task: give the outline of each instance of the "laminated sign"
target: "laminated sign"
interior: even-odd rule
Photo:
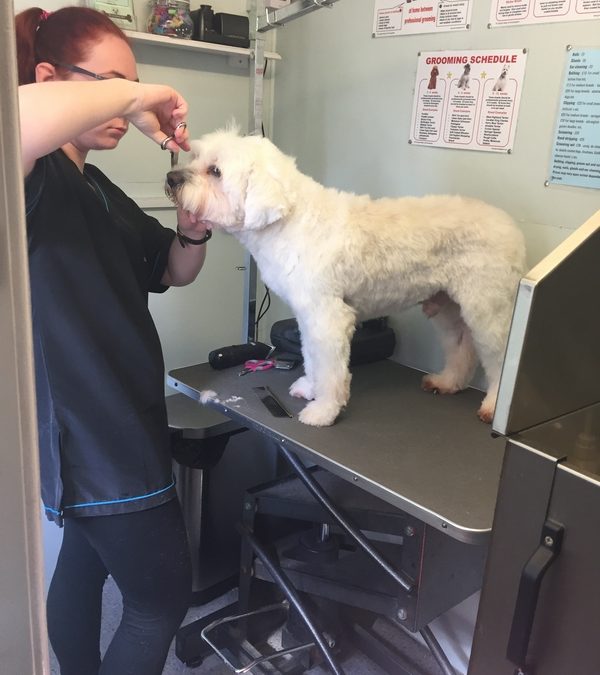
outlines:
[[[600,0],[492,0],[490,11],[490,27],[496,27],[506,25],[543,23],[600,19]]]
[[[471,11],[473,4],[473,0],[411,0],[375,0],[375,8],[373,16],[373,37],[389,37],[393,35],[413,35],[417,33],[440,33],[453,30],[468,30],[471,23]]]
[[[501,152],[511,152],[513,148],[527,55],[526,50],[500,49],[498,50],[420,52],[418,60],[409,143],[459,149]]]
[[[374,9],[373,26],[373,37],[383,37],[409,35],[419,33],[444,32],[459,30],[468,30],[470,26],[473,0],[376,0]]]
[[[600,48],[574,48],[569,49],[555,134],[550,171],[549,183],[553,183],[588,188],[600,189]]]

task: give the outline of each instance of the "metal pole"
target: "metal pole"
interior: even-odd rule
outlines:
[[[394,569],[392,565],[385,560],[356,526],[334,506],[320,486],[306,469],[296,455],[279,444],[280,450],[289,462],[301,480],[310,492],[338,523],[370,557],[374,559],[400,586],[410,593],[414,588],[415,584],[409,577]]]
[[[304,607],[300,598],[292,584],[283,571],[272,562],[260,543],[250,531],[242,526],[238,526],[238,530],[248,542],[275,582],[285,594],[287,598],[293,605],[314,637],[316,642],[329,666],[329,668],[334,675],[345,675],[343,670],[338,666],[330,650],[329,646],[315,625]]]
[[[257,32],[258,16],[265,12],[264,0],[249,0],[249,27],[250,47],[249,70],[249,109],[248,134],[262,135],[263,120],[264,79],[265,57],[265,38]],[[245,257],[244,288],[243,341],[253,341],[258,339],[255,330],[257,295],[257,266],[250,254],[246,252]]]
[[[442,671],[443,675],[456,675],[455,671],[434,635],[429,626],[426,626],[419,631],[424,640]]]

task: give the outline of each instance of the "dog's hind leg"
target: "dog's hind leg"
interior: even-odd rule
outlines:
[[[441,372],[424,376],[422,383],[422,388],[427,391],[434,391],[440,393],[455,393],[467,387],[473,376],[478,360],[471,332],[461,316],[460,306],[445,295],[445,301],[440,304],[440,294],[436,294],[435,299],[436,312],[432,314],[428,310],[430,301],[425,301],[423,309],[434,324],[440,338],[445,358],[445,365]]]
[[[508,337],[508,329],[510,321],[510,314],[507,319],[506,331],[503,331],[501,336],[493,335],[491,343],[485,341],[487,337],[485,329],[476,331],[476,347],[480,357],[487,379],[487,392],[477,413],[482,422],[491,423],[493,419],[495,410],[499,386],[506,341]],[[481,333],[484,334],[483,338],[479,338]]]
[[[303,391],[301,395],[310,394],[315,398],[300,412],[299,420],[306,424],[316,426],[327,426],[332,424],[349,399],[351,376],[349,370],[350,341],[355,329],[356,313],[339,298],[321,300],[318,309],[313,306],[305,316],[303,312],[296,313],[302,337],[302,351],[305,364],[306,379],[301,378],[293,384],[290,393]]]
[[[488,294],[481,292],[476,296],[465,298],[461,304],[463,316],[472,333],[474,345],[485,372],[487,383],[487,392],[478,411],[479,418],[486,423],[491,423],[494,415],[505,349],[509,331],[513,305],[513,295],[508,287],[502,293]],[[493,306],[489,300],[493,298]]]
[[[505,343],[508,333],[506,330],[505,339],[501,340],[502,344],[495,348],[481,342],[477,344],[477,348],[487,379],[487,392],[477,413],[479,417],[483,422],[490,423],[492,422],[495,410],[499,386],[504,353]]]

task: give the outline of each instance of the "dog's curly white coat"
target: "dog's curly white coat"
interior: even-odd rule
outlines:
[[[167,190],[178,203],[209,227],[219,228],[234,235],[254,256],[265,284],[289,304],[296,316],[301,333],[305,374],[292,385],[290,394],[310,400],[299,415],[303,423],[320,426],[332,424],[349,399],[351,377],[348,366],[351,338],[357,322],[420,304],[439,329],[446,364],[441,372],[423,377],[423,388],[449,394],[468,387],[479,357],[487,377],[488,391],[477,414],[485,421],[492,421],[515,293],[526,263],[522,232],[506,212],[480,201],[460,196],[434,196],[373,199],[324,187],[297,170],[295,160],[279,151],[269,140],[255,136],[240,137],[235,130],[220,130],[192,142],[192,162],[169,175]]]

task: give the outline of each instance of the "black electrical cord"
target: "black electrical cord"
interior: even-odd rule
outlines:
[[[263,75],[263,81],[265,77],[266,76],[268,63],[268,59],[264,58]],[[261,129],[263,138],[266,137],[265,129],[264,127],[264,123],[261,119]]]
[[[269,287],[265,286],[265,293],[262,300],[257,313],[254,326],[254,331],[255,339],[259,338],[258,337],[258,329],[259,323],[266,314],[270,308],[271,304],[271,299]],[[265,302],[267,302],[266,308],[263,309]]]

